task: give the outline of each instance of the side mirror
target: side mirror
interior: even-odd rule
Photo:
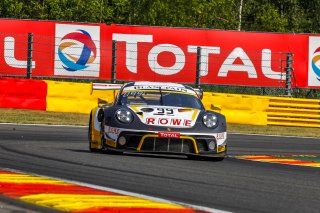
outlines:
[[[200,88],[194,88],[194,90],[200,99],[201,101],[203,98],[203,90]]]
[[[215,111],[219,111],[220,112],[222,108],[221,109],[221,105],[217,105],[211,104],[211,110]]]
[[[108,99],[104,99],[98,98],[98,105],[103,104],[108,104]]]

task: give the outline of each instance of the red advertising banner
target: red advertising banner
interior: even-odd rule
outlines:
[[[245,85],[252,86],[273,86],[278,87],[285,84],[286,53],[293,53],[294,57],[294,61],[293,68],[294,72],[293,87],[307,87],[308,35],[303,35],[272,33],[260,33],[231,31],[176,28],[150,27],[115,25],[111,25],[112,39],[117,40],[119,44],[117,50],[117,77],[124,80],[134,79],[137,80],[154,80],[180,82],[195,82],[196,70],[196,60],[197,47],[201,47],[203,52],[201,53],[204,66],[201,69],[201,83],[212,84]]]
[[[114,25],[62,22],[20,20],[0,19],[0,76],[26,76],[28,45],[28,33],[33,33],[32,68],[32,76],[37,77],[88,78],[110,80],[111,76],[112,58],[116,58],[116,80],[135,81],[140,80],[191,83],[196,82],[196,74],[197,66],[200,71],[200,82],[206,84],[213,84],[280,87],[285,85],[286,60],[289,52],[293,54],[293,70],[292,87],[309,88],[320,88],[320,35],[246,32],[202,29]],[[115,55],[112,55],[112,40],[117,41]],[[202,56],[197,58],[197,53]]]
[[[0,65],[1,68],[0,73],[8,75],[24,75],[27,67],[28,33],[32,33],[36,35],[33,40],[34,58],[40,58],[44,60],[37,60],[33,59],[32,65],[33,69],[33,74],[38,75],[52,75],[53,70],[51,64],[53,63],[52,52],[54,48],[54,42],[52,38],[51,38],[54,33],[54,22],[29,21],[7,20],[0,20]],[[46,50],[41,52],[41,56],[39,53],[40,50]],[[38,67],[43,67],[43,69],[38,69]],[[42,45],[45,44],[45,47]]]
[[[101,39],[101,35],[105,36],[107,34],[105,25],[99,24],[76,23],[70,22],[35,21],[27,20],[21,20],[1,19],[0,24],[0,74],[11,76],[26,76],[28,52],[28,33],[32,33],[32,76],[37,77],[53,77],[76,78],[97,78],[110,79],[110,73],[111,59],[109,61],[105,58],[112,58],[108,54],[111,50],[106,51],[105,47],[110,46],[111,42],[105,39]],[[99,71],[104,70],[104,72]]]

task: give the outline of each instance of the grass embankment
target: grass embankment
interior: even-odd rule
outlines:
[[[9,123],[32,124],[44,124],[67,125],[77,125],[84,126],[88,125],[89,114],[69,113],[51,112],[32,110],[12,109],[8,109],[0,108],[0,123]],[[316,137],[320,137],[320,133],[319,128],[293,127],[271,126],[239,125],[241,124],[228,124],[228,132],[233,133],[265,134],[268,135],[280,135],[297,136]]]
[[[51,112],[34,110],[14,109],[8,109],[0,108],[0,122],[3,123],[9,123],[32,124],[44,124],[67,125],[78,125],[83,126],[88,125],[89,118],[89,114],[71,113]]]

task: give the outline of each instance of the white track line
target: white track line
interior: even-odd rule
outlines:
[[[189,204],[181,202],[177,202],[160,198],[145,195],[137,193],[130,192],[107,187],[100,186],[81,182],[77,181],[67,180],[68,179],[59,178],[43,175],[35,174],[37,173],[26,172],[19,170],[12,169],[8,168],[0,168],[0,170],[4,170],[17,173],[27,174],[35,176],[45,177],[48,178],[62,181],[82,186],[100,190],[105,191],[116,193],[133,197],[135,197],[153,201],[171,204],[179,205],[184,207],[188,207],[193,209],[205,211],[213,213],[231,213],[231,212],[207,207]]]

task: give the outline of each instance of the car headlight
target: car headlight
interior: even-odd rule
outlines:
[[[126,109],[120,109],[116,111],[116,117],[120,122],[125,123],[131,123],[133,121],[133,117],[131,112]]]
[[[203,117],[203,123],[209,128],[215,127],[217,123],[218,120],[216,115],[215,115],[211,113],[207,113],[209,114],[205,114]]]

